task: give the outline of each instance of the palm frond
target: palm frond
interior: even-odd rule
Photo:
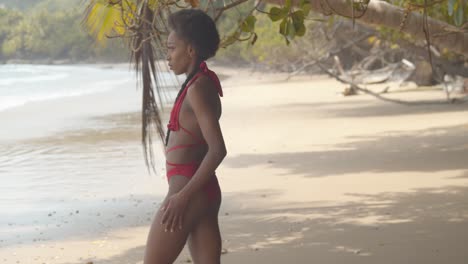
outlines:
[[[116,34],[126,38],[130,47],[131,62],[134,66],[138,80],[137,86],[142,86],[142,140],[145,162],[148,168],[155,170],[155,156],[153,150],[153,128],[163,142],[165,137],[165,130],[162,124],[162,101],[163,86],[167,84],[162,76],[161,64],[155,62],[164,56],[164,46],[163,37],[167,32],[167,26],[164,21],[170,8],[159,0],[90,0],[85,12],[83,22],[98,42],[105,44],[106,39],[112,34]]]
[[[83,24],[87,27],[88,30],[100,44],[105,45],[109,36],[123,36],[127,30],[126,24],[127,26],[133,19],[134,4],[128,1],[120,2],[120,4],[110,4],[109,1],[99,0],[90,0],[84,12]]]
[[[157,74],[158,70],[155,64],[157,57],[153,45],[155,42],[157,47],[162,47],[160,39],[156,33],[153,22],[156,19],[154,10],[150,8],[148,1],[142,1],[139,11],[138,31],[131,41],[131,59],[135,66],[136,72],[141,74],[141,84],[143,88],[142,109],[142,141],[144,152],[145,161],[148,168],[155,170],[154,155],[152,146],[153,140],[151,131],[154,127],[162,141],[165,136],[165,131],[162,124],[161,112],[156,100],[156,93],[158,97],[160,105],[162,104],[161,94],[162,88],[159,82]]]

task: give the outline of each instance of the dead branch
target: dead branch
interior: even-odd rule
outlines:
[[[355,89],[364,93],[374,96],[374,97],[383,101],[394,103],[411,106],[418,105],[438,105],[445,104],[464,103],[468,102],[468,95],[461,98],[454,98],[450,100],[430,100],[410,101],[388,98],[364,88],[360,87],[352,82],[345,80],[341,78],[336,74],[328,70],[325,66],[318,62],[317,65],[326,73],[337,80],[343,83],[348,84]],[[387,92],[384,89],[383,93]]]

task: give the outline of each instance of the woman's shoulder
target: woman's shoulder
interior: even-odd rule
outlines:
[[[195,92],[197,91],[200,92],[218,93],[218,89],[217,86],[219,86],[219,81],[208,74],[204,73],[205,74],[200,74],[194,81],[191,85],[190,89],[188,89],[188,93]]]

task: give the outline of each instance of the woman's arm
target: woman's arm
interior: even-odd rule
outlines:
[[[227,153],[223,137],[218,119],[217,106],[218,95],[216,89],[213,85],[212,81],[206,77],[201,77],[194,82],[187,93],[187,98],[192,109],[195,115],[204,138],[208,146],[208,150],[198,169],[195,174],[184,188],[179,192],[183,195],[189,198],[195,193],[201,190],[213,175],[216,169],[220,164],[226,155]]]

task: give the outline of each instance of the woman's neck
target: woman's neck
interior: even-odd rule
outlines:
[[[198,70],[199,65],[200,67],[201,61],[199,60],[194,60],[188,68],[186,72],[185,71],[186,76],[188,76]]]

